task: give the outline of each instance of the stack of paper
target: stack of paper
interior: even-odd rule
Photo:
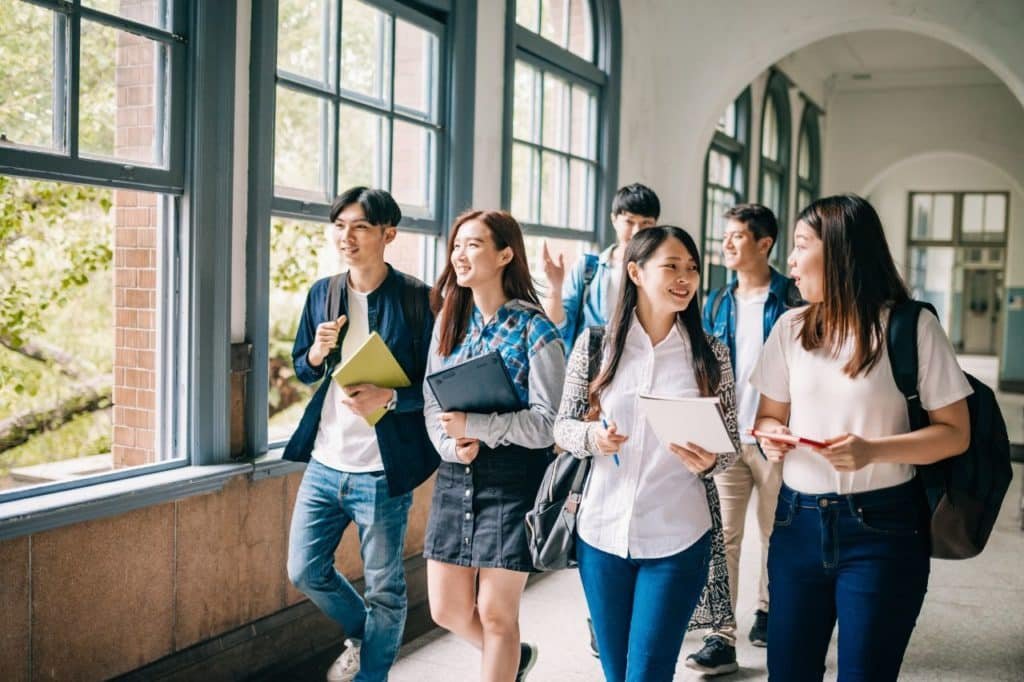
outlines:
[[[638,398],[641,411],[659,439],[666,448],[671,443],[682,445],[688,442],[693,443],[712,453],[734,452],[734,445],[729,436],[717,397],[694,397],[688,398],[655,396],[640,394]]]

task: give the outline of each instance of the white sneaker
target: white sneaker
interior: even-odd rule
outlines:
[[[360,644],[348,639],[345,642],[346,648],[334,662],[328,670],[326,678],[327,682],[352,682],[360,669]]]

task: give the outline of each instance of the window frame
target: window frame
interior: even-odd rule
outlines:
[[[788,225],[789,199],[792,137],[792,115],[789,98],[790,81],[780,70],[772,69],[769,75],[762,103],[759,146],[759,187],[758,192],[759,202],[775,211],[778,224],[780,228],[777,242],[773,248],[771,259],[772,263],[777,269],[784,270],[788,249],[788,232],[784,226]],[[774,105],[778,135],[779,160],[771,159],[763,155],[764,143],[764,125],[769,102]],[[775,178],[779,185],[780,204],[777,208],[769,206],[764,195],[765,187],[765,178],[770,175]]]
[[[804,106],[799,131],[796,170],[797,206],[795,210],[799,211],[803,208],[799,199],[801,192],[808,193],[812,202],[820,197],[821,171],[820,117],[822,113],[820,109],[804,96]],[[803,151],[803,145],[805,138],[808,143],[808,152],[810,165],[809,172],[809,177],[802,176],[799,168],[799,160]]]
[[[701,224],[701,245],[703,256],[703,265],[702,282],[706,293],[712,289],[713,267],[725,267],[712,263],[711,253],[714,247],[712,237],[708,232],[710,218],[708,197],[710,189],[716,189],[732,193],[735,199],[734,204],[746,202],[748,189],[751,128],[751,109],[752,97],[749,85],[732,102],[736,118],[736,136],[732,137],[720,130],[715,129],[704,160]],[[709,178],[709,169],[710,155],[712,151],[728,156],[733,164],[733,182],[735,186],[727,187],[712,183]]]
[[[592,229],[578,229],[528,222],[517,217],[525,235],[607,244],[612,229],[602,218],[610,207],[617,185],[619,110],[621,86],[619,80],[621,69],[621,25],[619,3],[615,0],[588,0],[593,34],[593,61],[588,61],[534,32],[516,23],[516,0],[506,2],[506,35],[501,188],[501,206],[511,211],[514,90],[516,62],[522,60],[542,73],[550,72],[572,85],[577,84],[596,93],[596,134],[594,159],[588,159],[525,141],[514,142],[571,159],[582,160],[595,169],[594,192],[589,210],[593,223]]]

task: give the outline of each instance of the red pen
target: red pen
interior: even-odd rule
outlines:
[[[792,434],[772,433],[768,433],[754,429],[751,429],[748,433],[756,438],[764,438],[794,445],[799,445],[801,444],[823,449],[829,447],[827,443]]]

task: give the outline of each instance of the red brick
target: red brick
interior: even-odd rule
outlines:
[[[124,306],[134,308],[149,308],[149,295],[147,290],[135,289],[127,289],[125,292]]]
[[[135,435],[133,430],[123,426],[119,426],[115,421],[114,430],[114,442],[116,445],[129,446],[133,446],[135,443]]]
[[[137,407],[137,397],[139,392],[133,389],[121,386],[114,386],[113,391],[113,398],[116,410],[116,406]]]
[[[149,390],[140,390],[135,391],[137,399],[136,403],[138,408],[143,409],[154,410],[156,406],[156,392]]]
[[[157,241],[157,230],[151,227],[149,228],[139,229],[137,234],[138,246],[143,247],[155,248]],[[155,218],[152,224],[157,224]]]

